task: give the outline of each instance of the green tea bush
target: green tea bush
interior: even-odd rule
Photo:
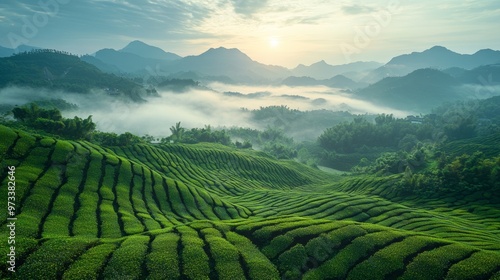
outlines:
[[[77,280],[98,279],[99,274],[103,267],[107,259],[113,252],[117,248],[117,244],[111,243],[105,243],[91,248],[81,255],[80,258],[70,265],[68,269],[63,273],[62,279],[67,280]]]
[[[209,245],[210,251],[214,259],[215,265],[215,269],[219,278],[219,279],[232,280],[242,279],[246,279],[242,268],[239,262],[239,253],[237,249],[229,242],[225,239],[219,236],[210,234],[211,230],[209,233],[205,235],[205,239]]]
[[[471,254],[472,248],[457,244],[450,244],[428,251],[424,252],[415,257],[407,267],[405,272],[400,279],[405,280],[412,280],[423,279],[421,280],[443,279],[446,275],[448,267],[453,264]]]
[[[289,250],[281,254],[278,259],[278,267],[281,275],[284,275],[285,279],[300,279],[302,274],[302,270],[306,267],[306,265],[308,258],[305,248],[302,244],[297,244]]]
[[[486,278],[490,277],[493,273],[497,271],[500,266],[500,254],[493,252],[484,251],[480,251],[475,253],[470,257],[457,263],[450,268],[447,275],[445,279],[475,279]]]
[[[179,263],[180,257],[177,253],[177,249],[179,241],[179,236],[174,233],[164,233],[156,236],[151,245],[151,251],[146,260],[146,265],[149,273],[148,278],[152,280],[157,279],[179,279],[181,275],[179,268]]]
[[[28,257],[25,262],[16,273],[20,279],[56,279],[61,278],[67,266],[76,260],[86,249],[93,241],[81,239],[52,239],[47,241]]]
[[[104,270],[103,275],[103,279],[143,279],[143,276],[141,266],[146,256],[149,240],[149,236],[130,236],[125,239],[119,247],[113,252],[112,256]]]
[[[182,254],[181,258],[183,269],[184,267],[183,274],[190,279],[209,279],[208,277],[210,273],[209,259],[203,248],[204,244],[204,241],[198,237],[198,233],[193,229],[189,227],[185,226],[181,226],[177,228],[180,233],[182,245]]]
[[[227,232],[226,236],[227,240],[233,244],[238,250],[242,256],[248,267],[248,274],[251,279],[267,279],[271,280],[276,279],[280,279],[279,274],[276,268],[257,248],[251,241],[244,237],[235,233],[231,232]]]

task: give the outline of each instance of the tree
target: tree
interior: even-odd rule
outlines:
[[[185,130],[182,126],[181,128],[181,122],[179,122],[175,124],[177,125],[171,127],[170,130],[172,134],[172,137],[178,142],[182,141],[183,135]]]

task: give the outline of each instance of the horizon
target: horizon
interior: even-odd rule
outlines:
[[[0,45],[11,49],[23,44],[43,48],[63,50],[79,55],[90,54],[104,48],[122,49],[131,41],[138,40],[184,57],[190,55],[198,55],[213,47],[237,48],[254,60],[267,65],[277,65],[293,68],[300,64],[309,65],[323,60],[331,65],[340,65],[358,61],[374,61],[385,63],[395,56],[428,49],[434,46],[443,46],[457,53],[470,54],[482,49],[500,49],[500,39],[496,34],[500,24],[496,19],[500,14],[500,3],[489,1],[461,3],[446,1],[436,5],[428,1],[416,3],[407,3],[403,1],[372,1],[362,4],[355,1],[346,1],[334,4],[317,1],[313,3],[300,0],[291,2],[261,0],[247,1],[234,0],[205,3],[195,3],[185,0],[172,3],[153,1],[146,3],[99,1],[74,2],[69,0],[51,0],[46,2],[32,3],[28,1],[7,1],[1,4],[0,31],[5,35],[0,37]]]
[[[211,47],[205,50],[200,53],[194,54],[190,54],[180,57],[183,58],[193,56],[198,56],[211,50],[218,49],[222,48],[228,50],[234,49],[239,51],[246,55],[251,59],[256,62],[271,66],[279,66],[287,68],[291,70],[297,67],[302,66],[311,66],[314,64],[322,63],[322,62],[332,66],[338,66],[345,65],[353,63],[366,62],[374,62],[383,64],[387,64],[392,58],[397,57],[402,55],[406,55],[414,53],[420,53],[429,50],[433,48],[440,47],[447,49],[449,51],[462,55],[472,55],[480,51],[487,50],[500,51],[500,49],[484,48],[479,49],[474,51],[470,53],[461,53],[451,49],[445,46],[438,45],[434,45],[422,50],[415,50],[409,53],[404,53],[396,54],[386,61],[366,60],[361,60],[351,61],[346,63],[340,64],[329,63],[325,59],[321,59],[317,61],[308,64],[304,63],[298,63],[297,65],[290,67],[282,65],[268,64],[264,62],[256,60],[252,57],[238,48],[236,47],[232,48],[224,47],[226,46]],[[92,53],[77,53],[69,52],[63,49],[47,48],[43,48],[38,46],[24,45],[20,45],[17,47],[24,47],[42,49],[53,49],[59,51],[67,52],[71,55],[80,56],[90,55],[91,56],[95,56],[95,53],[101,50],[108,49],[112,49],[118,51],[120,51],[126,47],[130,44],[134,42],[139,42],[147,45],[152,47],[156,47],[166,52],[170,52],[167,50],[165,50],[160,47],[149,44],[140,40],[132,40],[127,44],[120,48],[115,49],[106,47],[98,50]],[[9,48],[9,47],[0,45],[0,47]]]

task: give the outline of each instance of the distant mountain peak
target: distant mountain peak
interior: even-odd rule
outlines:
[[[330,65],[324,61],[326,60],[322,60],[313,64],[316,65]]]
[[[206,51],[199,56],[204,57],[212,57],[216,58],[227,57],[243,59],[247,60],[251,60],[251,58],[247,55],[238,49],[236,48],[227,48],[220,46],[222,47],[215,48],[211,48]]]
[[[119,50],[121,52],[131,53],[145,58],[149,58],[165,60],[174,60],[182,58],[175,53],[166,52],[161,48],[150,45],[138,40],[134,40],[125,46],[123,49]]]
[[[435,46],[434,46],[427,50],[425,51],[452,51],[447,48],[442,46],[437,45]]]
[[[242,52],[237,48],[226,48],[221,46],[216,48],[211,48],[204,53],[215,52],[229,52],[240,53],[245,54]]]

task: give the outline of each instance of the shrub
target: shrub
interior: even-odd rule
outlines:
[[[123,241],[119,248],[114,251],[110,260],[103,273],[103,277],[106,279],[141,279],[143,278],[141,266],[147,250],[149,240],[149,236],[130,236]]]

